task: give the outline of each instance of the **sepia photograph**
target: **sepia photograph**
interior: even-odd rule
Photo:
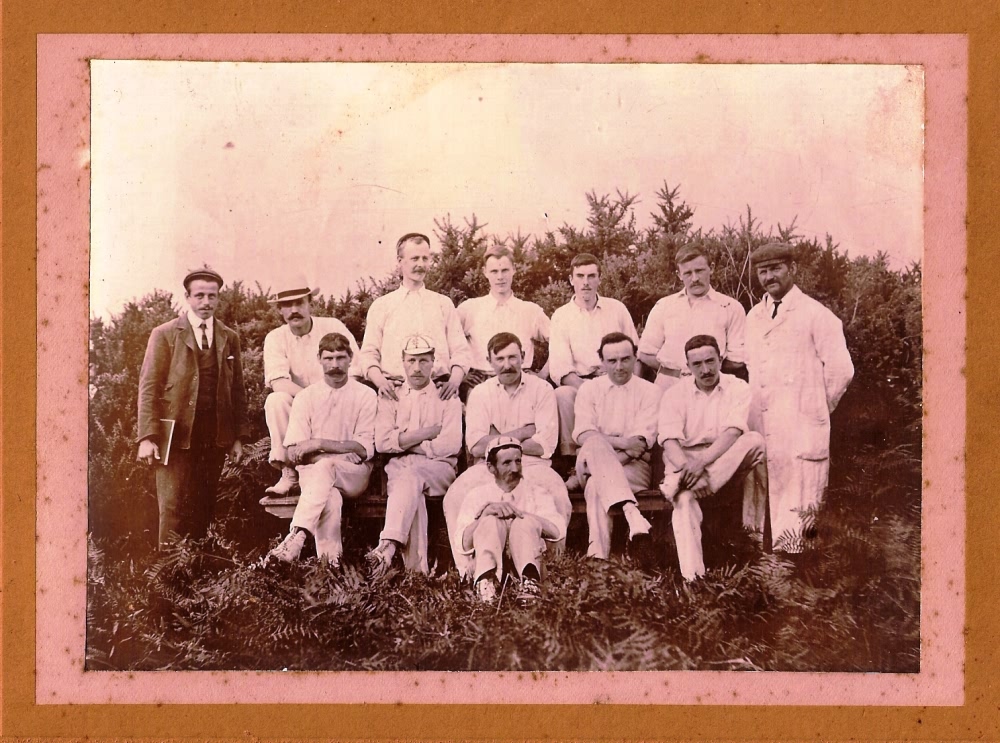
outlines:
[[[85,671],[757,671],[915,674],[921,672],[921,598],[925,78],[921,65],[192,61],[94,58],[89,65],[90,254]]]

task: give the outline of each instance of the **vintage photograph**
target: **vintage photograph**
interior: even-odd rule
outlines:
[[[90,312],[86,670],[531,671],[753,671],[918,673],[920,669],[925,77],[920,66],[896,64],[598,64],[178,61],[93,59],[90,63]]]

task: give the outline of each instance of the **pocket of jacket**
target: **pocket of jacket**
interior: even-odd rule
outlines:
[[[796,433],[798,444],[798,458],[805,460],[818,461],[829,459],[829,443],[830,429],[828,423],[802,420],[800,429]]]

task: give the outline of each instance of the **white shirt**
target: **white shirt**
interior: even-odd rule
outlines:
[[[684,447],[693,447],[713,443],[727,428],[736,428],[742,433],[747,432],[751,398],[750,386],[745,382],[733,375],[719,374],[719,384],[710,392],[704,392],[697,387],[694,377],[685,378],[665,391],[661,400],[658,427],[659,441],[676,440]]]
[[[349,374],[360,377],[360,352],[354,336],[340,320],[328,317],[312,317],[312,327],[306,335],[296,336],[286,324],[272,330],[265,337],[263,349],[264,383],[270,388],[277,379],[289,379],[297,385],[304,388],[324,380],[324,373],[318,357],[319,342],[327,333],[340,333],[348,339],[353,355]]]
[[[547,382],[534,375],[522,373],[521,382],[512,395],[508,393],[498,378],[490,379],[475,387],[469,394],[466,409],[466,443],[470,449],[481,439],[489,433],[491,425],[503,433],[531,424],[535,424],[536,432],[529,440],[534,441],[540,445],[543,453],[541,459],[549,459],[556,445],[558,436],[558,412],[554,390]],[[524,454],[525,461],[539,459]]]
[[[547,340],[549,336],[550,321],[540,306],[511,295],[502,303],[491,294],[481,297],[469,299],[458,305],[457,311],[471,349],[473,367],[492,375],[494,371],[488,359],[487,344],[493,336],[501,332],[512,332],[521,342],[524,353],[523,368],[530,368],[533,361],[534,351],[533,340]]]
[[[625,437],[642,436],[650,447],[656,442],[659,406],[662,390],[654,384],[633,375],[625,385],[615,385],[607,375],[586,381],[579,388],[575,403],[575,421],[573,437],[579,444],[581,434],[595,430],[607,436]]]
[[[441,425],[441,432],[437,437],[423,442],[416,448],[408,449],[405,453],[419,453],[433,459],[444,459],[455,465],[462,445],[462,404],[458,397],[441,401],[436,387],[430,382],[421,390],[415,390],[407,382],[396,390],[399,402],[386,398],[378,398],[375,426],[375,438],[376,448],[379,452],[393,454],[404,453],[399,443],[400,434],[430,426]]]
[[[324,381],[311,385],[294,397],[284,443],[286,447],[311,438],[321,438],[342,441],[354,441],[363,446],[367,454],[366,459],[371,459],[374,454],[374,427],[376,414],[377,396],[375,392],[361,383],[349,378],[343,388],[333,388]]]
[[[637,351],[655,356],[660,365],[672,369],[686,371],[687,365],[684,346],[688,340],[696,335],[712,335],[719,344],[721,357],[735,363],[746,363],[744,338],[745,332],[746,312],[737,300],[710,289],[702,297],[689,297],[685,290],[662,298],[653,307],[647,320]]]
[[[463,501],[456,523],[456,534],[463,535],[467,527],[472,524],[480,510],[489,503],[498,502],[512,503],[522,511],[546,519],[557,529],[557,536],[549,541],[557,541],[565,537],[568,517],[561,515],[556,508],[554,499],[548,491],[523,479],[510,493],[503,491],[495,482],[487,483],[472,490]],[[464,550],[463,554],[473,554],[474,549]]]
[[[462,325],[450,298],[422,287],[411,290],[401,287],[376,299],[369,308],[361,351],[361,369],[365,376],[372,367],[379,367],[384,374],[401,378],[405,377],[401,355],[403,346],[409,337],[418,333],[429,337],[435,348],[434,376],[450,375],[452,366],[457,366],[468,372],[472,358]]]
[[[552,316],[549,358],[550,375],[555,384],[560,384],[563,377],[572,372],[585,376],[602,372],[598,349],[603,336],[612,332],[622,332],[638,343],[638,337],[631,317],[625,305],[615,299],[599,296],[594,309],[588,311],[576,304],[575,298],[555,311]]]
[[[209,348],[211,348],[214,337],[214,316],[204,319],[201,318],[191,310],[189,308],[187,315],[189,322],[193,328],[196,344],[200,350],[205,350],[202,345],[202,332],[199,325],[206,323],[206,330]]]

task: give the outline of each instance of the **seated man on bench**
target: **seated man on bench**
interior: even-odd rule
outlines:
[[[368,554],[367,558],[373,578],[386,573],[397,553],[401,554],[406,568],[428,573],[426,496],[442,497],[456,478],[457,457],[462,444],[462,405],[458,397],[441,399],[432,381],[435,351],[430,338],[418,334],[407,338],[402,350],[402,361],[406,382],[396,390],[396,399],[379,397],[375,425],[376,451],[393,456],[386,461],[387,489],[386,518],[378,546]]]
[[[634,493],[649,488],[651,479],[650,448],[656,441],[656,428],[661,392],[655,384],[635,376],[636,343],[625,333],[613,332],[602,337],[598,351],[604,374],[582,383],[575,401],[575,421],[573,438],[580,446],[576,461],[576,475],[567,482],[568,487],[575,485],[574,479],[583,487],[586,503],[589,532],[588,556],[606,560],[610,554],[612,522],[609,510],[620,503],[628,524],[630,542],[650,533],[650,524],[639,511]]]
[[[672,524],[682,576],[688,581],[705,574],[701,531],[702,513],[698,500],[714,495],[734,477],[744,476],[753,469],[753,476],[744,478],[744,489],[767,483],[763,436],[748,429],[751,394],[749,384],[734,376],[721,373],[721,357],[717,340],[711,335],[695,335],[683,346],[691,376],[668,388],[661,399],[659,422],[659,439],[664,448],[665,477],[660,489],[664,496],[673,502]]]
[[[538,376],[522,372],[523,354],[521,340],[512,333],[504,332],[493,335],[488,344],[488,351],[496,376],[475,387],[469,395],[466,410],[466,442],[472,457],[480,462],[470,467],[455,480],[445,496],[443,506],[456,568],[462,578],[467,577],[473,565],[462,547],[462,533],[455,526],[464,498],[475,488],[494,481],[494,477],[482,461],[491,442],[502,435],[517,439],[521,444],[525,480],[551,493],[559,510],[568,517],[573,510],[564,482],[551,466],[551,457],[556,445],[558,432],[558,417],[555,396],[552,387]]]
[[[297,467],[301,494],[294,513],[289,534],[268,556],[284,562],[297,561],[309,533],[314,536],[318,556],[338,565],[342,554],[341,515],[344,496],[355,497],[363,493],[367,487],[372,467],[371,459],[374,453],[374,427],[376,412],[376,392],[348,376],[353,354],[349,339],[340,333],[328,333],[320,340],[318,353],[325,377],[297,394],[293,401],[284,443],[288,460]]]
[[[486,603],[493,603],[496,599],[498,586],[503,583],[503,559],[505,548],[509,552],[519,579],[517,602],[523,606],[534,602],[540,596],[541,556],[546,550],[545,540],[554,541],[564,539],[569,518],[558,510],[552,493],[522,478],[522,443],[515,438],[502,436],[489,442],[486,454],[486,466],[494,480],[475,488],[463,501],[456,526],[461,536],[462,553],[474,559],[474,584],[480,599]]]

